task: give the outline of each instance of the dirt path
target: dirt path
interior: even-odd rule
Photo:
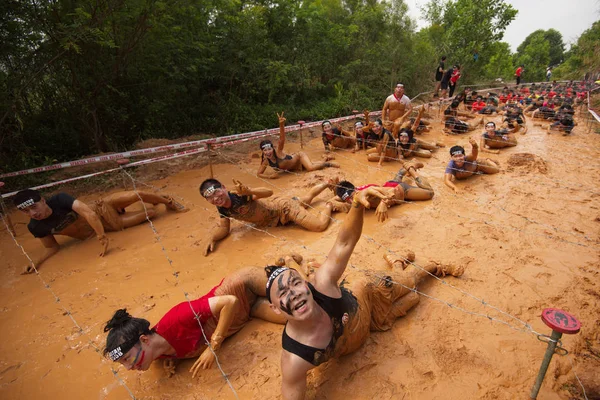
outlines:
[[[429,260],[462,264],[467,268],[463,278],[447,278],[447,282],[531,324],[537,332],[551,333],[538,317],[544,307],[560,307],[580,317],[583,327],[579,335],[563,337],[563,344],[575,357],[575,368],[590,389],[600,374],[600,297],[599,260],[600,238],[600,137],[577,126],[572,137],[549,135],[530,123],[528,135],[518,136],[519,146],[490,157],[499,161],[504,172],[494,176],[479,176],[458,184],[463,192],[456,196],[442,184],[448,148],[439,150],[422,170],[437,191],[433,201],[394,207],[387,222],[379,225],[373,215],[367,215],[363,236],[351,260],[353,266],[385,270],[384,248],[415,251],[419,265]],[[178,281],[146,224],[111,235],[110,254],[98,259],[99,245],[94,239],[83,242],[60,240],[67,247],[42,267],[42,275],[87,333],[81,336],[36,277],[18,275],[26,260],[5,231],[0,232],[0,253],[4,267],[0,272],[0,324],[4,328],[0,348],[0,397],[6,399],[69,398],[125,399],[129,395],[113,376],[110,363],[90,348],[89,339],[102,349],[105,339],[101,328],[117,308],[126,307],[134,315],[156,322],[170,307],[184,300],[182,289],[193,298],[205,293],[227,274],[245,265],[263,266],[283,252],[297,251],[309,259],[322,260],[334,241],[340,224],[333,224],[323,233],[310,233],[295,227],[269,229],[273,237],[236,223],[231,235],[207,258],[202,256],[199,242],[218,219],[215,210],[198,195],[198,186],[208,175],[208,167],[181,172],[151,184],[184,198],[191,211],[180,215],[165,213],[154,222],[179,275]],[[375,333],[357,353],[319,367],[309,378],[309,399],[525,399],[535,378],[546,346],[533,336],[481,317],[470,315],[433,300],[422,298],[421,303],[387,333]],[[282,327],[255,320],[223,345],[220,359],[241,399],[278,399],[280,384],[279,359]],[[166,379],[159,364],[146,373],[129,372],[118,366],[119,375],[139,399],[230,399],[234,397],[216,368],[203,372],[195,382],[188,371],[193,361],[181,362],[174,377]],[[388,162],[381,171],[361,153],[340,152],[337,157],[343,169],[286,176],[272,182],[275,191],[298,196],[315,182],[337,172],[357,184],[382,183],[392,178],[399,166]],[[555,356],[541,391],[539,399],[578,399],[580,393],[568,358]],[[488,314],[521,329],[522,324],[437,281],[427,281],[418,288],[426,294],[476,313]],[[216,177],[228,185],[233,177],[251,186],[269,186],[251,174],[257,169],[258,159],[244,156],[239,164],[228,162],[234,155],[228,151],[215,167]],[[27,231],[23,214],[13,214],[19,240],[30,254],[39,255],[43,249]],[[434,131],[421,136],[426,140],[440,139],[448,146],[458,143],[468,146],[467,136],[443,136],[436,122]],[[321,157],[323,144],[315,138],[304,147],[312,158]],[[298,144],[290,144],[288,151],[299,148]]]

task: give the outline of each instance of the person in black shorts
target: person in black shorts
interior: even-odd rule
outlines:
[[[317,232],[324,231],[330,223],[333,206],[328,203],[316,216],[310,213],[302,207],[303,200],[278,196],[273,196],[273,191],[266,188],[249,188],[238,181],[234,180],[235,189],[230,193],[223,184],[215,179],[206,179],[199,187],[200,193],[209,203],[216,206],[220,217],[218,224],[207,236],[202,246],[205,257],[215,249],[216,243],[229,235],[231,223],[230,219],[244,221],[259,227],[273,227],[286,225],[290,223],[294,223],[310,231]],[[269,200],[261,200],[270,197]],[[311,196],[311,191],[307,196]]]
[[[438,93],[440,89],[442,79],[444,75],[445,71],[445,64],[446,56],[442,56],[437,68],[436,69],[435,76],[436,84],[433,97],[438,97]]]
[[[144,222],[148,217],[152,218],[158,213],[155,207],[147,207],[147,213],[143,211],[126,212],[125,208],[139,201],[141,197],[144,203],[153,205],[164,204],[170,209],[177,212],[184,212],[188,209],[168,195],[159,195],[143,192],[126,191],[114,193],[88,205],[66,193],[59,193],[45,200],[37,190],[27,189],[17,193],[14,198],[15,207],[30,217],[28,228],[34,237],[38,238],[46,249],[45,254],[31,265],[26,266],[23,273],[31,273],[40,268],[41,264],[60,250],[60,246],[56,240],[55,235],[63,235],[82,240],[89,238],[95,234],[100,242],[102,248],[100,256],[104,256],[108,248],[109,241],[104,232],[118,231]]]
[[[440,96],[441,98],[445,98],[448,92],[449,84],[450,84],[450,80],[453,74],[458,70],[458,66],[454,64],[453,68],[449,68],[444,74],[440,82],[441,89],[442,91]]]

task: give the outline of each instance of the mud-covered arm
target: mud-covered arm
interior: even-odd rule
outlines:
[[[387,146],[389,142],[389,137],[388,135],[384,133],[383,137],[380,143],[381,149],[380,157],[379,159],[378,166],[381,167],[384,159],[386,155]]]
[[[378,187],[370,187],[366,189],[358,192],[354,196],[351,208],[341,227],[337,238],[324,263],[315,273],[315,284],[323,287],[332,286],[337,287],[337,282],[345,271],[350,257],[360,237],[362,232],[364,212],[365,207],[370,207],[368,199],[376,197],[382,200],[387,199],[390,197]]]
[[[450,173],[445,173],[444,180],[444,184],[455,191],[456,193],[458,190],[458,189],[453,182],[454,178],[454,175]]]
[[[37,260],[33,259],[33,264],[28,264],[22,272],[23,274],[32,273],[37,269],[39,269],[44,262],[54,255],[59,252],[60,246],[53,235],[48,235],[39,239],[46,250],[43,255],[39,258]]]
[[[99,256],[104,256],[104,255],[108,248],[109,241],[105,234],[104,228],[100,219],[98,215],[86,204],[78,200],[75,200],[72,206],[72,210],[76,212],[79,215],[83,217],[96,233],[97,237],[101,244],[102,250]]]
[[[469,162],[473,162],[477,160],[478,155],[479,147],[477,143],[473,138],[469,138],[469,141],[472,147],[470,154],[466,157],[466,161]]]
[[[281,115],[277,114],[278,115],[280,132],[279,133],[279,139],[277,151],[277,154],[282,154],[283,152],[284,147],[286,138],[285,126],[286,118],[284,118],[284,112],[282,112]]]
[[[283,350],[281,360],[282,382],[282,396],[283,400],[304,400],[305,398],[307,386],[307,379],[306,375],[309,370],[313,368],[311,364],[297,356]]]
[[[216,328],[210,339],[210,345],[212,348],[207,347],[194,364],[190,370],[192,373],[192,378],[194,378],[200,370],[210,368],[213,364],[215,359],[215,355],[219,350],[228,332],[236,313],[239,303],[238,298],[232,295],[214,296],[208,300],[211,312],[218,320]],[[203,341],[205,338],[199,338]]]
[[[230,228],[230,222],[229,218],[219,218],[219,222],[215,228],[210,232],[203,246],[203,253],[206,257],[210,252],[214,251],[215,246],[217,242],[225,238],[229,234]]]
[[[268,163],[267,159],[265,158],[261,163],[257,172],[257,177],[263,178],[266,179],[275,179],[279,177],[279,174],[275,171],[269,174],[265,173]]]

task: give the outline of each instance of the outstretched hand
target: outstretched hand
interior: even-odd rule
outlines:
[[[284,113],[283,110],[281,114],[277,113],[278,118],[279,122],[280,125],[285,123],[288,120],[284,117]]]
[[[232,192],[241,196],[253,195],[252,194],[252,192],[250,188],[243,184],[239,181],[235,179],[233,179],[234,189]]]
[[[216,357],[208,346],[196,361],[190,370],[192,373],[192,378],[195,378],[199,373],[201,369],[206,369],[210,368],[213,364]]]
[[[365,208],[370,209],[370,204],[369,199],[373,200],[376,199],[384,200],[391,199],[391,195],[389,195],[385,192],[383,188],[379,187],[370,187],[366,189],[358,192],[355,197],[356,201],[363,205]]]
[[[384,222],[388,217],[388,206],[386,202],[385,201],[381,201],[377,208],[375,212],[378,222]]]
[[[106,254],[107,250],[108,250],[109,240],[106,236],[107,235],[100,235],[102,236],[98,236],[98,240],[99,240],[102,247],[102,250],[99,256],[102,257]]]
[[[204,256],[209,256],[207,255],[211,252],[214,252],[215,245],[215,241],[211,239],[206,240],[202,245],[201,247]]]
[[[478,147],[478,145],[476,141],[476,140],[471,137],[469,137],[469,143],[470,143],[472,147]]]

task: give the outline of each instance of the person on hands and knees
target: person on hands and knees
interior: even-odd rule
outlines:
[[[455,193],[459,193],[459,190],[454,183],[456,179],[460,180],[465,179],[476,174],[493,174],[498,173],[500,169],[498,164],[489,158],[485,160],[478,160],[478,144],[473,138],[468,138],[472,148],[470,155],[466,156],[465,149],[461,146],[453,146],[450,150],[451,159],[446,168],[444,180],[445,185],[453,189]]]

